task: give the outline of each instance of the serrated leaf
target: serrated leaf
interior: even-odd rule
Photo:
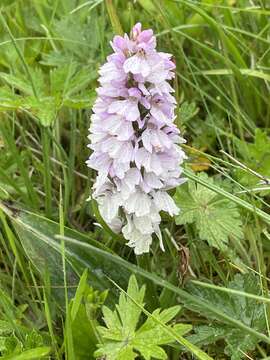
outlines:
[[[179,109],[179,116],[181,123],[186,123],[191,119],[197,114],[199,110],[196,106],[196,104],[197,103],[193,102],[190,103],[186,101],[182,103]]]
[[[270,177],[270,139],[268,135],[260,129],[258,127],[255,131],[255,135],[254,142],[250,143],[238,141],[236,143],[237,148],[241,156],[245,159],[244,164],[261,175],[266,177]],[[259,183],[260,179],[258,177],[247,171],[238,169],[237,174],[239,181],[245,186],[253,186]]]
[[[40,347],[33,349],[24,351],[20,354],[16,354],[2,357],[3,360],[35,360],[41,358],[48,355],[50,353],[51,349],[48,347]]]
[[[104,306],[103,311],[104,320],[106,327],[100,326],[98,330],[103,339],[103,343],[98,345],[99,347],[95,354],[97,356],[105,356],[109,360],[117,360],[123,357],[122,351],[126,357],[122,359],[129,360],[135,359],[137,355],[134,350],[140,353],[143,358],[147,360],[154,358],[163,360],[167,358],[165,351],[160,346],[172,343],[175,339],[170,333],[166,331],[160,323],[165,324],[174,318],[180,310],[180,306],[175,306],[165,310],[156,309],[150,317],[137,329],[144,305],[143,302],[145,291],[145,287],[139,288],[136,278],[133,274],[130,278],[127,293],[121,292],[119,299],[119,303],[114,311]],[[176,332],[180,337],[192,329],[190,325],[177,324],[167,326]]]
[[[145,286],[139,289],[137,281],[134,275],[130,277],[129,283],[127,292],[130,297],[126,297],[125,293],[121,293],[119,299],[119,304],[117,308],[122,325],[122,328],[125,334],[129,334],[131,329],[135,330],[141,314],[141,310],[136,304],[144,305],[143,301],[145,293]],[[133,299],[134,301],[130,300]]]
[[[35,95],[34,92],[33,85],[35,88],[35,90],[38,96],[39,97],[40,97],[44,96],[45,92],[45,82],[44,75],[41,69],[39,68],[29,68],[30,75],[32,80],[33,84],[31,82],[29,78],[25,75],[21,73],[11,74],[0,72],[0,78],[2,79],[9,85],[13,88],[18,90],[24,95],[28,95],[30,96]]]
[[[30,349],[32,349],[36,347],[42,347],[44,344],[42,336],[35,330],[33,330],[28,334],[26,335],[24,344],[24,348],[25,350]]]
[[[215,306],[221,308],[230,318],[239,320],[251,328],[263,332],[266,330],[266,325],[264,308],[263,304],[254,299],[229,293],[220,292],[213,289],[205,288],[192,284],[188,284],[188,289],[190,293],[199,297],[210,306]],[[195,335],[188,337],[188,340],[199,345],[206,345],[214,342],[223,337],[227,343],[226,352],[233,360],[239,360],[243,358],[245,353],[253,350],[258,342],[257,338],[238,329],[233,327],[229,324],[221,326],[216,324],[209,326],[197,327],[195,330]],[[246,275],[237,274],[234,278],[228,285],[229,288],[256,295],[261,295],[261,290],[258,277],[252,274],[244,274]],[[191,302],[187,305],[192,309],[198,308]],[[209,313],[208,316],[215,321],[215,316]]]
[[[207,345],[212,344],[225,337],[227,333],[229,333],[230,329],[223,325],[213,324],[209,323],[209,325],[202,325],[194,327],[194,334],[191,335],[186,338],[192,343],[199,346],[203,346]]]
[[[29,97],[24,100],[23,108],[24,108],[30,112],[40,121],[41,125],[46,126],[44,127],[49,126],[53,123],[56,118],[58,109],[55,100],[55,98],[51,97],[49,97],[38,99],[34,97]]]
[[[19,90],[25,94],[28,95],[33,95],[33,90],[31,86],[28,82],[25,77],[17,75],[16,76],[14,75],[1,72],[0,74],[0,78],[4,80],[7,84]]]
[[[54,94],[64,94],[69,84],[70,79],[71,79],[75,72],[77,67],[76,63],[67,63],[63,66],[57,68],[50,71],[50,78],[51,92]]]
[[[6,87],[1,87],[0,90],[0,111],[14,110],[18,109],[22,102],[22,101],[21,97],[13,93],[13,92],[10,88]]]
[[[13,329],[13,328],[10,324],[10,323],[4,320],[0,320],[0,335],[7,335],[11,333],[12,333]]]
[[[73,62],[71,62],[55,69],[50,72],[51,90],[54,95],[59,93],[64,95],[66,94],[69,96],[73,94],[86,87],[90,81],[92,81],[96,76],[94,71],[89,67],[84,67],[83,69],[79,69],[79,65]]]
[[[75,94],[79,91],[84,89],[88,84],[96,78],[96,73],[93,68],[94,67],[84,67],[75,73],[73,77],[70,79],[69,86],[66,93],[69,97],[74,94]]]
[[[190,181],[185,186],[178,187],[174,198],[180,209],[180,214],[175,218],[176,224],[183,224],[194,223],[201,239],[202,240],[206,240],[210,245],[222,250],[226,250],[230,235],[240,240],[243,236],[242,225],[239,212],[235,204],[217,194],[213,191],[203,186],[192,181]],[[206,181],[213,183],[213,179],[209,178],[206,174],[203,173],[198,175],[198,176]]]
[[[92,93],[88,92],[85,94],[73,95],[72,98],[67,97],[64,99],[63,100],[63,105],[69,108],[74,109],[90,109],[93,104],[95,99],[95,95]]]

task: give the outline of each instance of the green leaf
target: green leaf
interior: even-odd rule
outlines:
[[[13,327],[9,324],[10,323],[4,320],[0,320],[0,333],[1,337],[3,335],[7,335],[11,333],[12,333],[13,329]]]
[[[62,237],[66,243],[66,258],[81,274],[87,266],[91,274],[91,282],[94,288],[102,290],[111,288],[111,283],[108,278],[116,281],[122,288],[127,286],[127,279],[132,273],[137,275],[142,279],[147,279],[154,282],[157,285],[167,289],[178,295],[181,302],[185,302],[187,308],[189,303],[197,304],[197,311],[206,314],[211,313],[223,323],[229,323],[231,326],[241,330],[244,334],[248,334],[268,344],[270,343],[269,338],[264,334],[259,332],[236,319],[232,318],[223,311],[222,307],[216,307],[202,300],[199,296],[195,296],[174,285],[153,273],[148,272],[133,264],[113,254],[98,242],[95,241],[82,234],[70,229],[65,229],[65,234],[71,237]],[[39,264],[44,265],[44,261],[48,261],[51,257],[56,259],[56,263],[60,265],[59,255],[61,252],[61,247],[59,242],[54,235],[58,233],[59,225],[47,219],[32,213],[12,208],[6,206],[0,203],[0,207],[14,224],[21,228],[19,235],[23,244],[29,240],[29,249],[35,253],[40,248],[45,250],[39,252],[34,264],[39,270]],[[198,348],[194,349],[190,348],[189,341],[185,346],[191,351],[198,354]],[[51,268],[49,262],[48,267],[57,275],[56,267]],[[112,299],[112,294],[116,292],[113,286],[112,291],[108,300]],[[199,357],[203,359],[207,357]]]
[[[37,347],[42,347],[44,344],[43,338],[41,334],[39,334],[36,330],[32,330],[29,334],[26,335],[24,344],[24,348],[25,350],[29,349],[33,349]]]
[[[9,85],[14,88],[19,90],[23,93],[27,95],[34,95],[33,92],[31,85],[32,84],[29,84],[26,78],[21,75],[14,75],[0,72],[0,78],[1,78]]]
[[[56,237],[60,232],[59,224],[38,215],[23,210],[0,204],[0,206],[3,210],[11,219],[27,256],[43,277],[49,272],[51,276],[51,282],[53,286],[53,293],[60,303],[64,304],[63,274],[60,242]],[[72,286],[78,284],[78,273],[82,272],[87,266],[91,272],[91,283],[94,288],[101,290],[112,289],[112,294],[115,294],[115,289],[108,280],[105,274],[110,274],[113,279],[126,287],[128,280],[130,274],[121,272],[116,268],[114,263],[109,261],[102,256],[86,254],[84,250],[69,244],[66,252],[67,260],[67,280],[70,287],[69,294],[73,296]],[[76,239],[82,243],[92,244],[96,248],[105,249],[108,253],[112,252],[101,243],[91,238],[91,234],[87,235],[65,227],[64,232],[66,236]]]
[[[70,98],[66,96],[64,100],[63,98],[63,105],[70,108],[75,109],[89,109],[92,105],[94,102],[96,96],[94,93],[88,92],[87,93],[83,93],[78,95],[73,95],[72,98]]]
[[[41,125],[45,126],[49,126],[53,123],[56,118],[58,109],[55,99],[56,98],[50,97],[49,97],[38,99],[34,97],[27,97],[26,99],[25,97],[23,104],[23,108],[30,112],[31,113],[40,121]]]
[[[92,80],[93,81],[96,77],[96,73],[93,68],[94,67],[87,66],[83,68],[79,69],[78,64],[72,62],[60,67],[55,69],[51,71],[50,75],[51,89],[52,94],[56,95],[58,94],[62,94],[64,99],[67,97],[71,99],[71,95],[77,94],[80,91],[86,88]]]
[[[233,202],[229,201],[213,191],[203,186],[192,181],[190,181],[184,186],[178,187],[174,198],[180,209],[180,214],[175,218],[176,224],[185,224],[194,223],[201,239],[207,241],[210,245],[222,250],[226,250],[230,236],[240,239],[243,237],[242,226],[240,215],[236,206]],[[213,184],[213,180],[203,173],[203,174],[198,175],[199,178]]]
[[[84,89],[85,89],[88,84],[96,78],[96,73],[91,65],[91,67],[88,66],[83,68],[76,72],[72,78],[71,79],[66,93],[69,97],[74,94],[75,94]]]
[[[73,340],[74,352],[76,360],[94,359],[93,355],[96,348],[97,341],[97,332],[96,328],[98,324],[96,319],[99,315],[99,311],[107,296],[107,291],[100,293],[88,285],[87,277],[88,273],[86,269],[82,275],[74,297],[71,301],[70,305],[71,309],[71,325]]]
[[[265,309],[264,304],[260,303],[255,299],[228,293],[221,292],[214,289],[206,288],[192,284],[188,284],[188,289],[190,293],[199,297],[210,306],[222,308],[227,315],[233,319],[239,320],[251,328],[262,332],[266,331]],[[230,326],[230,324],[225,325],[221,328],[215,323],[207,328],[205,326],[196,328],[194,336],[188,337],[188,340],[198,345],[205,345],[218,340],[223,337],[227,343],[226,350],[226,354],[230,356],[234,360],[238,360],[243,358],[245,353],[254,350],[258,342],[257,338],[238,329]],[[237,274],[232,281],[228,284],[228,288],[251,294],[260,295],[261,291],[260,285],[258,277],[252,274]],[[197,306],[191,302],[187,305],[194,310],[198,310]],[[209,312],[207,316],[214,320],[218,319]]]
[[[65,92],[69,85],[69,82],[72,77],[76,71],[77,66],[75,62],[68,63],[68,61],[65,65],[54,69],[50,71],[50,80],[51,92],[54,94],[65,94]]]
[[[35,360],[42,357],[46,356],[50,353],[51,349],[48,347],[40,347],[35,349],[27,350],[25,351],[20,354],[16,355],[10,355],[2,357],[0,358],[3,360]]]
[[[266,212],[255,206],[254,205],[254,204],[244,200],[237,196],[227,191],[223,188],[203,179],[203,177],[194,175],[193,172],[187,169],[183,169],[183,174],[189,179],[196,182],[205,187],[218,194],[244,209],[248,210],[250,213],[255,214],[262,219],[268,224],[270,224],[270,215]]]
[[[22,98],[19,96],[14,94],[12,90],[9,88],[5,86],[0,88],[0,111],[15,110],[19,108],[22,102]]]
[[[19,72],[16,72],[16,74],[11,74],[0,72],[0,78],[1,78],[9,85],[13,88],[17,89],[18,90],[23,94],[21,95],[35,96],[39,97],[37,98],[44,97],[46,90],[45,92],[46,87],[45,78],[41,68],[29,68],[29,71],[31,75],[32,80],[34,84],[36,93],[37,94],[34,93],[32,84],[28,77]]]
[[[179,110],[179,114],[180,122],[182,123],[186,123],[191,119],[197,114],[199,110],[197,107],[195,102],[188,103],[187,101],[186,101],[182,103]]]
[[[165,310],[156,309],[150,317],[138,328],[139,321],[142,315],[142,310],[144,306],[143,302],[145,291],[145,286],[139,288],[136,278],[133,274],[130,278],[127,293],[121,292],[119,299],[119,303],[116,307],[116,310],[111,310],[107,307],[103,307],[103,314],[106,327],[102,326],[98,327],[98,330],[103,339],[103,343],[99,344],[99,348],[94,355],[99,356],[105,356],[109,360],[117,360],[125,356],[125,360],[131,360],[137,357],[136,352],[140,353],[144,359],[149,360],[152,358],[161,359],[167,359],[165,351],[159,346],[173,343],[175,339],[159,322],[164,325],[174,318],[180,310],[180,306],[175,306]],[[174,330],[177,334],[181,336],[191,330],[191,325],[176,324],[167,326]]]
[[[192,343],[198,346],[203,346],[213,344],[218,341],[222,339],[226,336],[227,333],[229,333],[230,329],[223,325],[213,324],[210,323],[209,325],[204,325],[196,326],[193,328],[194,332],[195,333],[187,337],[187,341],[188,340]]]
[[[76,317],[78,311],[84,294],[87,286],[87,277],[88,275],[87,270],[86,268],[80,278],[80,281],[77,288],[75,296],[72,303],[71,312],[71,317],[73,321]]]
[[[96,348],[97,339],[87,315],[86,309],[84,305],[80,303],[80,305],[75,318],[72,322],[71,328],[72,328],[73,343],[75,356],[76,356],[76,360],[93,359],[95,358],[92,355]]]
[[[240,141],[237,141],[236,144],[238,150],[243,159],[245,159],[244,164],[252,170],[256,171],[258,173],[262,176],[266,177],[270,177],[270,139],[268,135],[260,129],[258,127],[255,131],[255,138],[253,143],[249,143]],[[245,186],[253,186],[259,183],[260,179],[254,175],[250,172],[243,170],[238,170],[237,173],[240,182]]]

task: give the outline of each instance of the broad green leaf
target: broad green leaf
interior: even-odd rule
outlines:
[[[218,341],[225,338],[226,335],[230,332],[230,328],[226,326],[217,324],[213,324],[211,323],[208,325],[203,325],[195,326],[193,327],[194,333],[194,334],[187,336],[187,339],[192,343],[193,343],[198,346],[205,346],[211,344],[213,344]]]
[[[224,251],[227,247],[230,235],[240,240],[243,237],[242,226],[240,215],[237,208],[234,203],[226,199],[207,188],[199,184],[195,184],[193,181],[189,181],[185,186],[178,187],[175,196],[175,200],[180,209],[180,214],[175,218],[176,224],[183,224],[194,223],[201,239],[207,241],[210,245]],[[208,182],[213,184],[213,180],[205,174],[200,174],[199,177]]]
[[[59,94],[63,95],[64,100],[67,97],[72,99],[71,95],[76,94],[87,87],[87,85],[96,78],[96,72],[94,68],[89,66],[80,69],[78,65],[74,62],[70,62],[61,67],[56,68],[50,72],[51,92],[53,94]]]
[[[89,66],[83,68],[76,72],[72,78],[71,77],[70,82],[66,92],[67,96],[71,97],[71,95],[73,95],[86,88],[87,85],[96,78],[96,73],[95,69],[93,69],[92,65],[90,68]]]
[[[63,301],[64,297],[63,280],[63,271],[62,267],[60,242],[56,237],[60,232],[59,224],[38,215],[11,207],[7,207],[0,204],[0,206],[11,218],[14,226],[27,255],[33,264],[44,277],[48,270],[50,272],[52,285],[57,287],[53,291],[59,301]],[[126,287],[129,274],[120,271],[115,267],[114,263],[109,262],[101,256],[86,254],[83,250],[71,245],[67,249],[67,276],[68,284],[72,286],[78,284],[78,274],[88,267],[91,271],[91,283],[93,287],[100,290],[104,290],[112,288],[112,292],[115,291],[105,274],[109,274],[116,281]],[[96,248],[101,248],[111,253],[103,244],[91,238],[91,235],[83,234],[69,228],[65,227],[65,235],[85,243],[91,244]],[[80,261],[76,261],[79,255]],[[68,255],[71,251],[72,255]]]
[[[94,102],[95,96],[96,98],[95,94],[92,94],[88,92],[87,93],[83,93],[79,95],[74,95],[70,98],[66,96],[64,100],[63,98],[63,105],[69,108],[74,109],[89,109],[92,105]]]

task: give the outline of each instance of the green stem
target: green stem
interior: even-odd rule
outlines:
[[[50,141],[48,133],[48,129],[44,127],[41,128],[42,146],[43,155],[44,173],[44,181],[45,195],[46,193],[45,200],[45,209],[47,217],[51,218],[52,214],[52,195],[51,176],[50,155]]]
[[[160,306],[157,293],[156,290],[155,284],[150,280],[145,280],[146,286],[146,290],[148,297],[149,301],[147,301],[148,306],[150,311],[153,311]],[[149,272],[151,272],[150,265],[150,257],[148,253],[136,256],[138,266],[143,269]]]

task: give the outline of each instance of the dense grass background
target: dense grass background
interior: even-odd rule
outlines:
[[[140,284],[146,284],[145,307],[150,312],[159,307],[164,309],[179,304],[183,306],[175,321],[193,326],[184,339],[174,334],[175,343],[165,347],[168,359],[270,359],[269,297],[270,235],[269,193],[270,187],[270,140],[269,136],[270,114],[270,4],[268,0],[200,0],[83,1],[79,0],[2,0],[0,19],[0,241],[0,353],[3,359],[93,359],[97,344],[104,342],[97,329],[97,323],[102,324],[100,308],[104,302],[113,309],[121,292],[126,290],[129,277],[133,272]],[[139,20],[145,28],[151,27],[157,35],[158,49],[173,53],[177,67],[174,85],[178,105],[176,122],[187,141],[185,147],[188,157],[185,168],[189,183],[176,190],[175,198],[183,213],[175,219],[163,216],[162,231],[167,252],[161,252],[157,240],[153,245],[151,254],[136,258],[130,248],[125,246],[122,237],[112,233],[100,217],[94,203],[87,201],[95,174],[86,167],[89,119],[97,85],[97,70],[110,52],[109,42],[115,33],[128,32],[133,24]]]

